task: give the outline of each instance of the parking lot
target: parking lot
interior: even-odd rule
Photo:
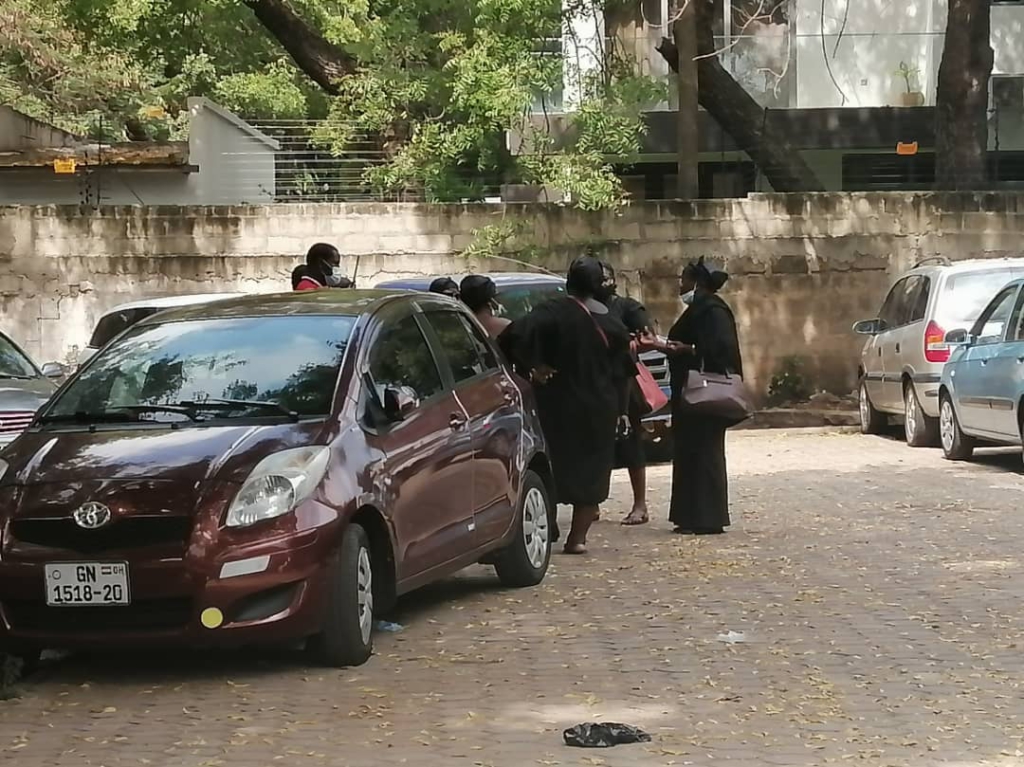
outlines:
[[[1024,763],[1024,704],[1019,673],[1024,637],[1020,455],[1012,452],[983,453],[971,464],[949,464],[934,450],[912,450],[894,440],[836,433],[746,432],[730,436],[734,528],[725,537],[675,538],[664,520],[671,467],[656,467],[650,475],[653,525],[623,529],[616,522],[629,507],[628,482],[617,475],[614,497],[592,535],[590,557],[557,557],[543,586],[527,591],[499,590],[491,571],[480,567],[404,600],[395,619],[403,630],[377,635],[377,654],[366,666],[342,672],[309,667],[298,653],[69,658],[52,663],[24,685],[20,699],[0,703],[0,755],[21,767],[274,765],[602,765],[816,765],[853,761],[877,765],[1014,765]],[[562,746],[561,729],[579,722],[608,720],[640,725],[653,735],[653,742],[598,752]]]

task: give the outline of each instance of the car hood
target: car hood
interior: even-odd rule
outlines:
[[[48,400],[55,390],[55,386],[47,379],[41,378],[24,380],[20,379],[0,379],[0,411],[35,412]]]
[[[314,444],[325,426],[320,422],[262,425],[220,425],[174,429],[128,428],[120,429],[74,430],[40,429],[24,433],[3,455],[10,465],[5,481],[25,485],[84,482],[94,480],[172,480],[198,482],[207,479],[241,482],[261,459],[280,450]]]

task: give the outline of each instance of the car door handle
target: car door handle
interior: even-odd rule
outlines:
[[[463,429],[467,423],[466,417],[459,413],[451,413],[450,415],[449,422],[450,428],[457,431]]]
[[[1024,364],[1024,356],[1020,357],[1017,357],[1017,360],[1016,360],[1018,364]]]
[[[896,344],[895,347],[895,351],[898,355],[901,351],[901,347],[900,344]]]
[[[984,359],[980,360],[980,365],[983,366],[987,366],[988,362],[988,360],[987,359]]]

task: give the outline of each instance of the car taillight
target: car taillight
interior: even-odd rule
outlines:
[[[945,331],[934,321],[930,321],[925,332],[925,357],[928,362],[933,363],[943,363],[947,362],[950,356],[950,350],[948,346],[945,342]]]

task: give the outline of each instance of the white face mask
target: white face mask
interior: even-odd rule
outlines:
[[[681,298],[682,302],[686,305],[691,305],[693,301],[695,292],[694,290],[690,290],[690,291],[682,295]]]

